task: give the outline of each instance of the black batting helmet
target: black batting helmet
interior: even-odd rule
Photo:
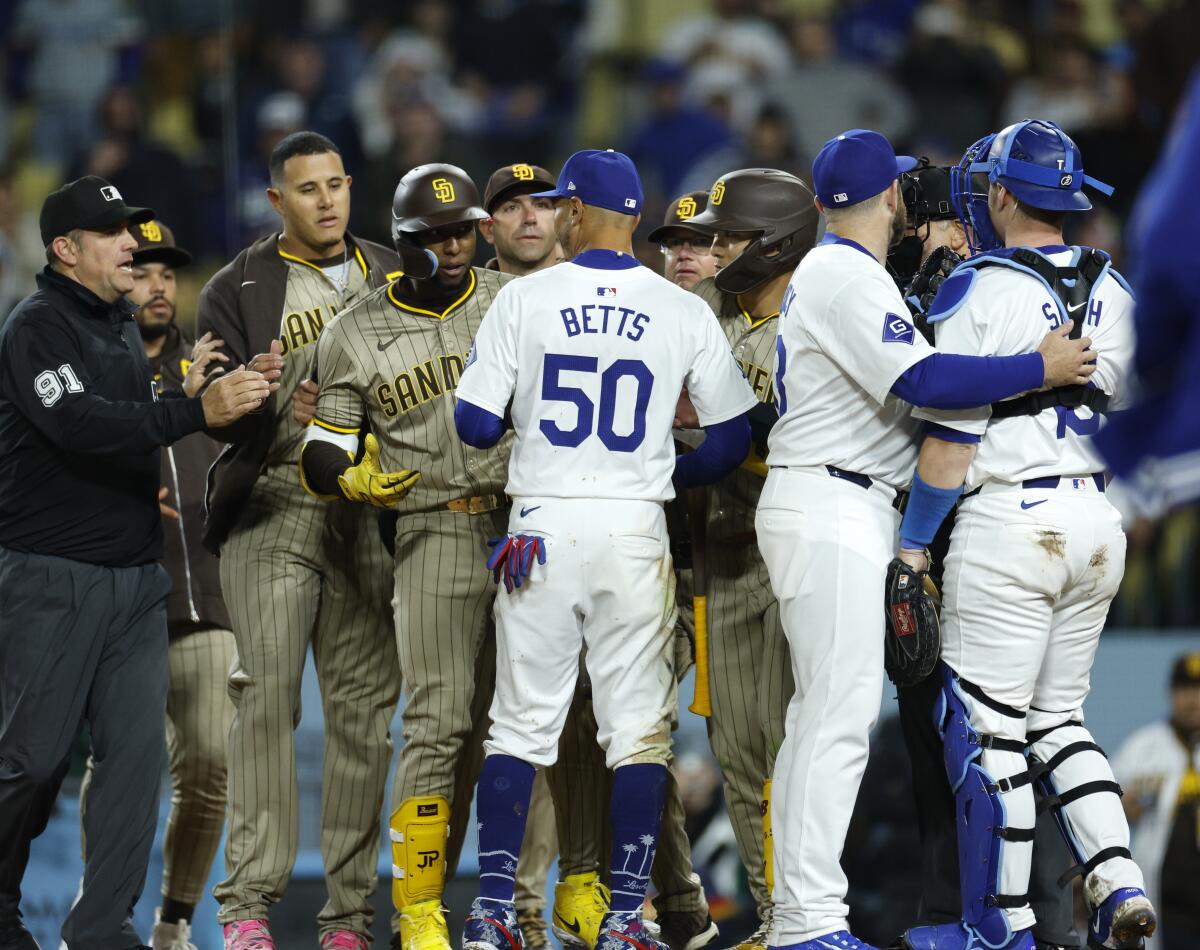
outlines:
[[[715,279],[716,286],[723,292],[739,294],[750,290],[783,271],[793,269],[804,255],[815,245],[819,218],[811,190],[798,177],[777,169],[755,168],[732,171],[719,178],[711,188],[706,210],[688,219],[688,223],[716,231],[753,234],[751,242],[735,260],[721,268]]]

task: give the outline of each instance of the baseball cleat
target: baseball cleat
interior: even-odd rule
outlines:
[[[570,875],[556,884],[554,908],[552,918],[552,931],[566,950],[573,948],[584,948],[591,950],[595,947],[602,921],[609,908],[610,890],[601,882],[596,872],[589,873]]]
[[[1145,892],[1139,888],[1126,887],[1115,890],[1098,906],[1093,909],[1089,924],[1089,947],[1107,950],[1136,950],[1144,945],[1144,938],[1152,936],[1157,928],[1157,919],[1155,911]]]
[[[223,929],[225,950],[276,950],[276,945],[269,931],[267,919],[252,919],[248,920],[235,921],[225,924]]]
[[[657,919],[658,931],[655,937],[668,945],[671,950],[701,950],[714,942],[719,936],[719,930],[706,908],[691,912],[673,911],[660,912]]]
[[[625,912],[610,912],[605,915],[600,928],[595,950],[671,950],[666,944],[654,938],[642,918],[641,910]]]
[[[794,944],[784,945],[770,945],[773,950],[880,950],[860,940],[846,930],[840,930]]]
[[[400,912],[400,930],[398,943],[400,950],[450,950],[449,933],[445,918],[445,912],[440,900],[433,899],[415,903],[404,907]]]
[[[369,950],[369,942],[364,936],[355,932],[346,930],[336,930],[328,932],[321,937],[320,950]]]
[[[517,915],[518,923],[524,938],[524,943],[527,950],[552,950],[548,935],[549,929],[543,910],[531,908],[518,908]]]
[[[173,923],[161,921],[161,909],[156,909],[154,925],[151,936],[151,945],[154,950],[198,950],[197,946],[190,942],[190,929],[187,921],[183,920]]]
[[[907,930],[902,939],[902,947],[906,950],[1036,950],[1035,942],[1030,930],[1024,929],[1012,934],[1008,941],[998,946],[986,943],[971,928],[961,921],[943,924],[917,927]]]
[[[476,898],[464,923],[462,942],[462,950],[523,950],[525,945],[514,903],[481,897]]]
[[[745,939],[734,946],[731,950],[766,950],[768,945],[773,922],[773,910],[769,907],[757,930]]]

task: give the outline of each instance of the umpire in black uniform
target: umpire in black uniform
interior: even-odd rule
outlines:
[[[200,429],[224,426],[265,401],[272,386],[258,373],[236,371],[216,381],[201,398],[157,398],[131,304],[123,295],[133,288],[131,224],[153,219],[153,211],[128,206],[114,186],[89,175],[47,196],[39,218],[49,265],[37,276],[38,290],[17,305],[0,332],[0,950],[36,950],[37,945],[21,923],[18,904],[30,843],[46,826],[75,736],[84,722],[90,729],[95,770],[83,824],[87,845],[82,891],[61,930],[69,950],[126,950],[143,947],[129,920],[145,877],[157,816],[167,682],[166,573],[160,565],[159,448]]]

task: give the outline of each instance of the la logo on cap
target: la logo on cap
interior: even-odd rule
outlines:
[[[573,181],[569,181],[567,186],[567,190],[570,191],[576,190],[576,186]]]
[[[113,185],[101,186],[100,192],[106,201],[118,201],[122,200],[122,197],[118,190]]]

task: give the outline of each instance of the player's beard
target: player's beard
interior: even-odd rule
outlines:
[[[139,332],[143,340],[153,340],[160,339],[168,333],[175,320],[176,310],[175,305],[169,303],[170,313],[166,320],[154,319],[148,322],[137,320]],[[141,306],[148,315],[147,307],[165,298],[155,297]]]
[[[888,248],[893,248],[897,246],[904,237],[907,225],[907,210],[902,198],[897,203],[891,224],[891,230]]]

